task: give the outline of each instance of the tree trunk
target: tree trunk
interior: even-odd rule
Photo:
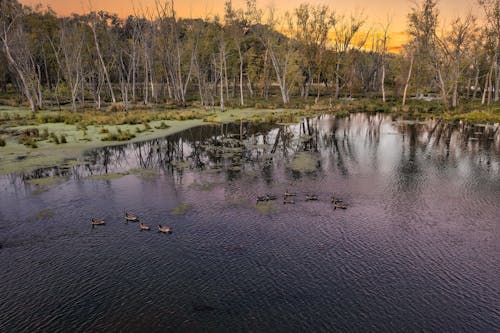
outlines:
[[[241,50],[241,48],[239,45],[238,49],[240,64],[239,82],[240,92],[240,105],[243,106],[244,104],[243,85],[243,58]]]
[[[414,57],[412,53],[410,60],[410,65],[407,77],[404,88],[403,95],[402,106],[405,106],[406,102],[407,94],[408,89],[411,78],[414,60]]]
[[[99,44],[95,27],[95,22],[92,26],[92,30],[93,32],[96,49],[102,68],[109,88],[113,104],[114,103],[116,103],[116,99],[113,91],[112,84],[110,80],[108,71],[103,58],[100,48]]]

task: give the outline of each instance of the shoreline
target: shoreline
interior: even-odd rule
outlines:
[[[156,120],[148,122],[149,126],[138,133],[137,129],[145,124],[135,125],[89,125],[83,130],[74,124],[70,125],[62,123],[47,123],[32,125],[8,127],[9,130],[22,130],[30,128],[45,129],[53,133],[67,137],[68,142],[63,144],[44,141],[37,141],[38,148],[31,148],[17,142],[15,137],[8,137],[6,146],[0,148],[0,176],[32,172],[38,169],[62,166],[72,166],[84,163],[78,160],[82,158],[85,152],[92,149],[140,142],[168,136],[197,126],[236,122],[241,120],[248,121],[255,120],[265,122],[273,121],[279,123],[276,118],[283,118],[313,116],[326,113],[344,116],[354,112],[371,112],[373,111],[360,109],[356,111],[349,108],[333,110],[317,109],[266,109],[244,108],[242,109],[229,109],[224,112],[217,111],[213,112],[204,111],[207,117],[200,119],[178,120]],[[120,141],[102,141],[103,134],[102,129],[113,131],[130,131],[136,136],[132,139]],[[452,122],[452,119],[447,119],[446,115],[427,114],[417,113],[413,117],[429,119],[437,118]],[[405,113],[397,112],[381,112],[390,115],[404,117]],[[167,124],[167,128],[160,127]],[[412,114],[406,114],[411,118]]]
[[[93,149],[127,144],[146,141],[171,135],[198,126],[233,122],[278,112],[286,114],[301,110],[275,109],[265,109],[257,110],[250,108],[248,109],[233,109],[223,112],[216,112],[209,122],[202,119],[178,120],[161,120],[149,122],[151,129],[137,134],[133,139],[121,141],[101,141],[98,130],[103,126],[87,126],[86,134],[91,137],[91,141],[82,141],[83,135],[81,130],[75,129],[75,125],[68,125],[61,123],[51,123],[29,126],[10,127],[9,129],[23,129],[30,128],[47,129],[58,134],[64,134],[68,139],[68,143],[60,144],[45,142],[37,142],[38,148],[31,148],[19,143],[12,138],[8,139],[6,147],[0,147],[0,176],[11,174],[28,173],[39,169],[60,166],[67,166],[82,164],[76,160],[81,158],[86,151]],[[103,128],[113,129],[132,130],[139,126],[133,125],[108,125]],[[165,123],[169,128],[157,128],[161,123]]]

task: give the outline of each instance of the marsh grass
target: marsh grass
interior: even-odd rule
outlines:
[[[105,136],[101,138],[101,141],[127,141],[131,139],[135,138],[135,134],[131,133],[130,130],[127,130],[123,131],[119,128],[118,128],[116,133],[108,132]]]

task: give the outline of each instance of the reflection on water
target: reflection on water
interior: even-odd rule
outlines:
[[[341,120],[331,116],[306,119],[295,125],[241,124],[203,126],[161,139],[88,151],[83,165],[42,169],[30,174],[0,176],[0,279],[0,331],[36,330],[59,331],[209,330],[222,331],[273,331],[277,328],[305,331],[494,331],[499,329],[498,292],[500,169],[500,132],[497,126],[468,126],[437,121],[412,122],[381,115],[354,114]],[[134,212],[150,225],[169,224],[175,232],[165,238],[155,232],[139,232],[134,223],[124,224],[121,218],[125,210]],[[269,210],[256,209],[255,196],[268,193],[281,194],[287,189],[298,193],[296,204],[283,206],[278,199]],[[38,187],[29,180],[59,175],[67,181]],[[350,206],[346,211],[333,210],[329,199],[332,194],[342,197]],[[105,217],[108,223],[101,228],[90,229],[90,216]],[[193,208],[183,215],[172,214],[172,209],[187,202]],[[317,202],[304,202],[304,193],[315,193],[321,199]]]

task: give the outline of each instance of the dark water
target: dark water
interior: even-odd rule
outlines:
[[[396,121],[388,116],[357,114],[344,119],[325,117],[290,126],[247,124],[196,128],[164,139],[89,152],[84,166],[41,170],[33,174],[0,177],[0,332],[56,332],[217,331],[292,332],[303,331],[348,332],[500,332],[500,137],[497,127],[468,127],[437,122],[415,123]],[[255,208],[255,196],[268,193],[281,194],[287,189],[297,192],[296,205],[283,205],[279,199],[265,213]],[[174,231],[171,235],[139,231],[136,223],[125,224],[122,217],[125,210],[138,214],[145,223],[169,225]],[[62,174],[70,179],[42,191],[24,181],[28,178]],[[300,154],[314,155],[313,169],[308,172],[293,171],[289,164]],[[149,169],[112,180],[85,180],[90,174],[127,171],[133,169]],[[348,202],[348,210],[334,210],[329,200],[332,193]],[[193,207],[184,215],[173,215],[170,210],[185,202]],[[92,216],[106,218],[106,226],[91,228],[89,221]],[[319,202],[304,202],[307,191],[319,195]]]

